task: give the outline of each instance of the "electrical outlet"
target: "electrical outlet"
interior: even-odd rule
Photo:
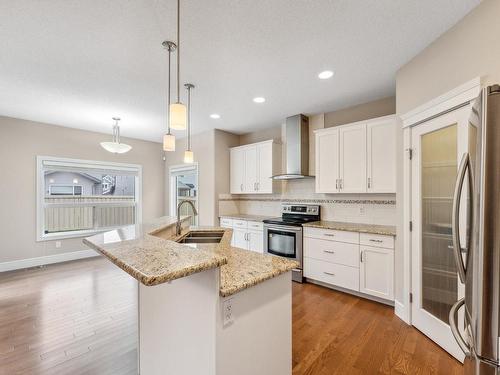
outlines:
[[[223,326],[226,326],[233,323],[234,321],[233,308],[232,303],[232,299],[228,299],[223,302]]]
[[[57,248],[61,248],[61,241],[56,241],[55,244],[56,249]]]

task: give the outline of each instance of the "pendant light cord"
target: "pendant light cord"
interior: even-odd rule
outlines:
[[[170,101],[171,81],[171,46],[168,46],[168,74],[167,95],[167,134],[171,135],[170,126]]]
[[[187,112],[188,117],[187,122],[188,140],[187,149],[190,150],[191,150],[191,106],[191,86],[189,86],[188,89],[188,114]]]
[[[177,103],[180,103],[180,0],[177,0]]]

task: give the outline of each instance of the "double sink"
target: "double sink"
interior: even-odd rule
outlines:
[[[216,243],[220,243],[224,234],[224,231],[206,231],[201,230],[197,231],[190,231],[180,238],[176,240],[176,242],[186,244],[193,244]]]

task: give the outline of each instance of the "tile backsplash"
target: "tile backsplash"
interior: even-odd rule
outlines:
[[[281,193],[265,195],[240,195],[220,194],[219,199],[219,216],[234,214],[246,214],[270,216],[281,216],[281,204],[289,202],[298,203],[321,204],[322,220],[340,221],[373,224],[390,225],[396,225],[396,194],[314,194],[315,186],[314,179],[305,179],[303,180],[294,180],[282,181]]]

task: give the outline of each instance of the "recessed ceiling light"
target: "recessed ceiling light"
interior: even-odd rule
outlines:
[[[256,103],[263,103],[267,100],[263,97],[256,97],[252,99],[254,100],[253,101]]]
[[[332,71],[327,70],[318,74],[318,77],[321,79],[327,79],[331,78],[334,74],[334,72]]]
[[[220,115],[215,113],[214,114],[210,114],[210,118],[215,119],[219,119],[220,117]]]

